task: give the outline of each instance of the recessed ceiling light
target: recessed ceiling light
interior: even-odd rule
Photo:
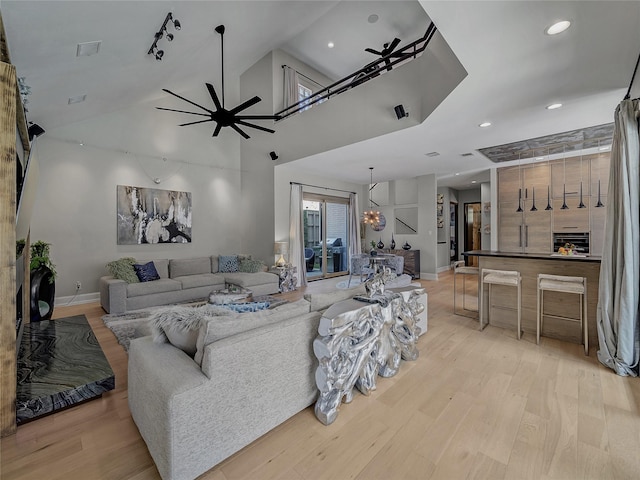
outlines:
[[[83,142],[79,142],[79,146],[84,146],[84,143]]]
[[[458,172],[454,174],[456,175],[454,176],[458,176],[461,174]]]
[[[545,32],[548,35],[555,35],[563,32],[568,29],[571,24],[571,22],[566,20],[564,20],[553,24],[546,29]]]
[[[484,128],[488,127],[492,125],[491,122],[484,122],[478,125],[479,127]]]
[[[330,42],[327,44],[328,48],[334,48],[334,46],[335,46],[333,42]]]
[[[94,41],[92,42],[86,42],[77,44],[77,51],[76,56],[89,56],[98,53],[101,45],[101,41]]]
[[[370,14],[368,18],[368,22],[372,24],[377,22],[379,20],[379,16],[376,14]]]
[[[68,104],[70,105],[72,104],[84,102],[86,99],[87,94],[83,94],[85,95],[82,95],[71,97],[68,99]]]
[[[564,105],[561,103],[555,103],[547,106],[546,109],[551,110],[560,108]]]
[[[471,183],[472,184],[478,183],[475,181],[477,180],[472,180]]]

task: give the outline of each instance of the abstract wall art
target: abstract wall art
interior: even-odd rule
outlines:
[[[190,243],[192,236],[192,200],[190,192],[183,192],[141,187],[117,185],[117,217],[118,245],[169,243]]]

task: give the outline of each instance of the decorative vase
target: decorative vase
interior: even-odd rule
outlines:
[[[54,307],[55,293],[55,283],[53,280],[53,272],[47,267],[42,265],[30,272],[31,293],[30,298],[30,318],[31,322],[37,322],[43,320],[47,320],[51,319]]]
[[[377,250],[373,249],[371,249],[370,254],[370,256],[377,256],[377,252],[378,254]]]
[[[405,243],[402,247],[403,250],[410,250],[412,248],[410,244],[407,244],[409,243],[405,241]]]
[[[384,243],[382,242],[382,238],[380,238],[380,240],[377,244],[377,248],[379,249],[383,249],[384,247]]]
[[[392,238],[391,240],[390,247],[392,250],[395,249],[396,245],[393,234],[392,233]]]

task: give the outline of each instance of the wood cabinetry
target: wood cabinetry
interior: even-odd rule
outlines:
[[[414,279],[420,279],[420,250],[392,250],[388,249],[383,251],[385,252],[404,257],[404,262],[403,273],[410,275]]]
[[[598,200],[598,180],[600,184],[600,197],[604,204],[607,197],[610,160],[610,152],[606,152],[546,162],[542,162],[513,167],[506,167],[498,170],[498,197],[499,201],[498,220],[498,245],[501,252],[551,253],[553,249],[553,233],[579,233],[590,232],[590,254],[601,255],[604,234],[605,208],[596,207]],[[553,210],[546,210],[548,195]],[[578,209],[581,198],[585,207]],[[568,209],[561,208],[565,200]],[[517,212],[519,204],[523,212]],[[536,210],[531,210],[535,203]],[[579,194],[582,185],[582,196]]]
[[[545,210],[547,198],[547,188],[549,184],[549,165],[545,164],[533,164],[522,167],[511,167],[500,169],[498,173],[499,221],[499,250],[507,252],[551,253],[552,246],[551,235],[551,212]]]

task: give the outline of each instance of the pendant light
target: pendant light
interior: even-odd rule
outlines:
[[[586,208],[585,204],[583,202],[583,189],[582,170],[582,162],[583,158],[581,154],[580,163],[580,171],[581,175],[580,188],[580,200],[579,204],[577,208]]]
[[[554,209],[553,208],[550,202],[550,185],[548,185],[547,200],[547,206],[545,207],[545,211],[549,211]],[[548,175],[550,179],[551,177],[550,165],[549,158],[549,154],[547,151],[547,165]]]
[[[604,205],[601,200],[601,188],[600,169],[599,167],[598,169],[598,192],[597,203],[594,207],[599,208],[604,207]],[[600,160],[601,155],[598,155],[598,168],[599,166]],[[598,142],[599,151],[600,149],[600,142]]]
[[[531,211],[533,212],[539,210],[536,208],[535,201],[535,186],[532,186],[532,206],[530,210]]]
[[[566,158],[564,148],[563,146],[563,203],[561,207],[562,211],[569,208],[566,203]]]
[[[375,229],[375,227],[379,224],[380,220],[380,212],[373,210],[372,192],[373,178],[373,167],[369,167],[370,171],[370,177],[371,179],[369,189],[369,211],[365,210],[363,214],[363,223],[371,225],[371,227]]]
[[[519,188],[518,201],[518,207],[516,211],[518,213],[519,213],[523,212],[522,205],[522,188]],[[518,164],[519,182],[521,185],[521,170],[520,161],[520,157],[519,155]]]

